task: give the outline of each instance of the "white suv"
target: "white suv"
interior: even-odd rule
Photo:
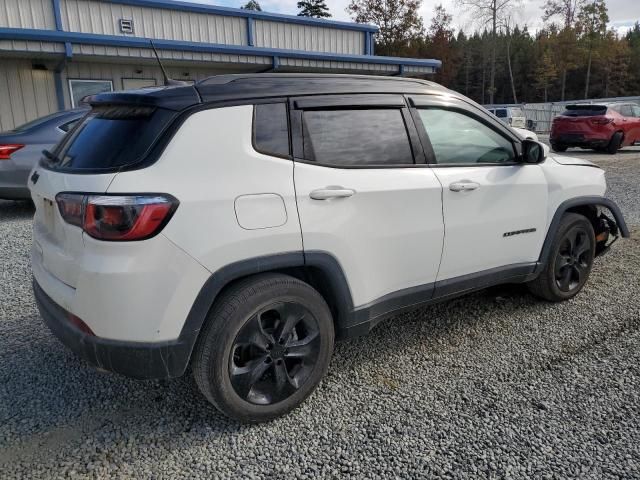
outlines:
[[[629,234],[618,207],[605,197],[604,171],[584,160],[548,156],[540,143],[522,138],[477,104],[434,83],[419,80],[350,76],[264,74],[214,77],[196,84],[98,95],[90,99],[92,109],[53,152],[47,152],[28,182],[36,208],[32,257],[35,295],[44,321],[64,344],[97,367],[137,378],[177,378],[190,367],[203,394],[225,414],[247,422],[265,421],[293,409],[312,392],[327,371],[335,339],[366,334],[382,319],[404,309],[421,306],[500,283],[526,283],[536,295],[554,302],[575,296],[586,282],[594,258],[606,251],[614,236]]]

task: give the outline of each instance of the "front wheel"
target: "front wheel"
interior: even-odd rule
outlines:
[[[552,245],[550,256],[543,270],[537,278],[528,284],[529,290],[535,295],[548,301],[557,302],[570,299],[580,292],[587,280],[590,273],[595,255],[595,236],[593,228],[589,220],[584,216],[570,212],[563,217]]]
[[[333,350],[334,338],[333,320],[329,308],[320,294],[309,285],[293,277],[277,274],[264,274],[240,281],[224,293],[216,303],[198,340],[192,362],[194,377],[201,392],[224,414],[241,421],[251,423],[267,421],[285,414],[303,402],[326,374]]]

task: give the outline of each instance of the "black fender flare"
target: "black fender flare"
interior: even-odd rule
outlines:
[[[566,200],[558,206],[548,229],[546,237],[539,257],[538,264],[535,273],[541,272],[548,260],[551,250],[551,246],[556,235],[561,220],[563,216],[569,209],[581,206],[594,206],[608,209],[611,213],[615,220],[622,237],[628,238],[630,235],[628,227],[624,219],[622,212],[615,202],[610,199],[599,196],[582,196]]]
[[[297,268],[311,267],[322,273],[322,286],[327,288],[335,301],[336,315],[336,325],[339,331],[349,321],[353,311],[353,303],[351,293],[343,270],[335,257],[327,252],[317,251],[307,252],[297,251],[256,257],[232,263],[223,267],[216,271],[209,277],[200,290],[188,314],[178,339],[179,343],[184,344],[189,352],[184,362],[185,370],[199,334],[214,303],[223,289],[231,283],[244,277],[261,273]]]

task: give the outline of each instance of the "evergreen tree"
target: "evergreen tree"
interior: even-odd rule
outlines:
[[[297,2],[297,6],[300,10],[298,16],[310,17],[319,18],[328,18],[332,16],[327,5],[326,6],[325,0],[302,0]]]
[[[249,0],[245,5],[240,7],[241,9],[257,11],[262,11],[262,9],[259,3],[255,0]]]

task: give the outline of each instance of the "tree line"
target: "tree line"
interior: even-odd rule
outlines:
[[[609,20],[606,0],[546,0],[540,13],[544,22],[543,27],[534,32],[512,20],[514,11],[522,5],[522,0],[456,0],[458,4],[475,22],[473,33],[456,32],[452,25],[454,17],[440,5],[436,6],[433,16],[426,28],[418,11],[423,0],[352,0],[346,10],[356,22],[376,24],[380,29],[375,38],[375,54],[380,55],[420,58],[434,58],[442,61],[442,67],[431,78],[484,104],[560,101],[590,98],[640,95],[640,22],[636,23],[624,36],[606,27]],[[304,0],[297,3],[301,15],[321,18],[331,16],[324,0]]]

